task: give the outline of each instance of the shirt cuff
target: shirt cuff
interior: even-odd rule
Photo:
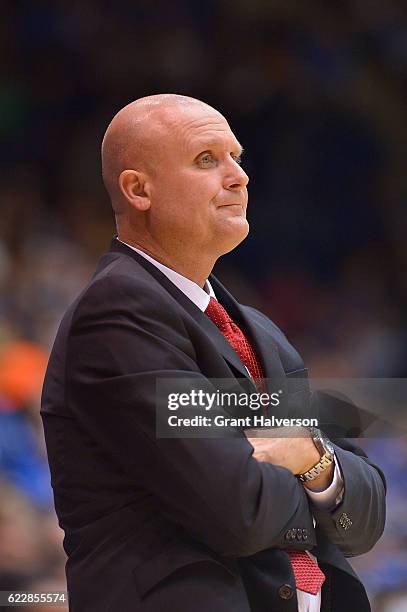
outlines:
[[[335,465],[332,483],[325,489],[321,491],[312,491],[305,487],[305,490],[314,505],[321,509],[332,510],[342,501],[344,490],[343,480],[339,466],[334,454],[334,463]]]

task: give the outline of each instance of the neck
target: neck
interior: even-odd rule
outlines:
[[[196,283],[199,287],[203,288],[216,262],[216,258],[212,257],[206,257],[201,253],[195,253],[188,254],[184,251],[181,257],[174,253],[170,254],[160,247],[156,245],[146,244],[142,241],[126,235],[123,233],[118,234],[118,239],[142,251],[157,261],[192,281]]]

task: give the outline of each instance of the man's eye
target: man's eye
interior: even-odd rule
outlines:
[[[238,156],[232,155],[232,157],[237,164],[240,165],[242,164],[242,160],[241,156]]]
[[[200,162],[204,164],[204,165],[212,162],[213,160],[213,159],[212,155],[208,154],[206,155],[205,155],[200,158]]]

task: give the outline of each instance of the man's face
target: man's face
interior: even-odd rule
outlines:
[[[233,249],[248,235],[249,227],[246,218],[248,177],[239,164],[242,150],[224,117],[209,107],[197,105],[186,108],[175,107],[166,119],[165,133],[160,143],[153,174],[149,178],[151,207],[150,212],[150,231],[163,248],[196,250],[197,257],[202,252],[213,254],[217,257]]]

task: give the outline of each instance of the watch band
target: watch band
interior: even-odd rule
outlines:
[[[316,447],[320,451],[321,455],[320,460],[306,472],[297,475],[300,481],[303,482],[312,481],[330,466],[334,460],[334,447],[328,438],[317,428],[310,428],[311,436]]]
[[[298,478],[303,482],[312,481],[324,471],[333,463],[333,457],[331,453],[327,452],[321,457],[320,461],[304,473],[298,475]]]

